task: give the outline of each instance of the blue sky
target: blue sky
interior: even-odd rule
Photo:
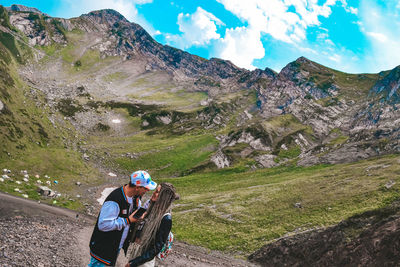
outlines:
[[[323,65],[339,70],[352,73],[373,73],[394,68],[400,64],[400,1],[396,0],[248,0],[86,0],[40,0],[35,1],[21,0],[0,0],[0,4],[7,6],[18,4],[35,7],[52,16],[66,18],[75,17],[93,10],[108,8],[116,9],[130,21],[140,24],[160,43],[167,44],[206,58],[218,57],[231,61],[238,66],[249,69],[269,67],[279,72],[285,65],[301,56],[304,56]]]

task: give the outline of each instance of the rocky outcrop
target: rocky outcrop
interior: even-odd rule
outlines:
[[[158,43],[139,25],[128,21],[120,14],[113,10],[101,10],[92,12],[71,20],[73,27],[88,32],[93,32],[102,33],[103,43],[99,48],[104,55],[111,56],[119,55],[127,59],[143,59],[147,62],[145,67],[146,71],[166,70],[178,81],[195,83],[199,91],[220,90],[238,90],[240,87],[237,81],[242,73],[248,73],[248,71],[237,67],[229,61],[213,58],[209,60],[193,55],[179,49],[174,48],[167,45],[164,46]],[[243,79],[243,83],[248,82]]]
[[[303,57],[287,65],[271,82],[268,87],[259,89],[259,93],[260,97],[263,116],[267,118],[282,114],[291,113],[304,122],[304,118],[311,119],[309,115],[318,116],[318,121],[325,121],[324,125],[320,125],[326,128],[327,121],[334,121],[333,115],[335,117],[346,108],[341,105],[334,105],[340,110],[333,110],[334,112],[330,110],[324,113],[322,105],[316,103],[310,99],[316,100],[336,95],[338,88],[333,84],[327,84],[323,86],[318,85],[311,77],[313,71],[318,72],[326,72],[326,68]],[[314,127],[313,128],[319,129],[322,127]],[[318,113],[323,114],[323,116],[319,116]],[[322,131],[326,134],[326,129]],[[329,113],[330,118],[326,117]]]
[[[250,260],[263,266],[398,266],[400,258],[400,207],[399,203],[395,203],[391,207],[368,212],[353,217],[335,226],[325,229],[313,230],[280,239],[263,247],[248,257]]]
[[[265,155],[256,156],[255,159],[262,167],[266,168],[270,168],[278,165],[274,160],[277,156],[270,154],[263,154]]]
[[[63,32],[64,28],[63,24],[64,25],[68,25],[64,19],[56,19],[50,18],[41,14],[29,12],[11,12],[9,17],[11,25],[12,25],[25,34],[29,41],[29,45],[33,46],[38,45],[43,46],[47,46],[54,42],[62,44],[66,44],[66,40]]]
[[[381,80],[377,82],[371,90],[371,94],[375,94],[379,97],[380,95],[385,101],[390,103],[391,104],[399,104],[400,102],[400,65],[392,70]]]
[[[223,168],[228,167],[230,166],[230,162],[226,155],[224,155],[222,151],[218,151],[218,152],[214,154],[211,158],[211,160],[217,167],[218,168]]]
[[[13,11],[28,12],[38,13],[39,14],[46,15],[46,14],[35,8],[29,7],[22,5],[16,4],[14,4],[9,7],[7,7],[5,8],[9,11]]]

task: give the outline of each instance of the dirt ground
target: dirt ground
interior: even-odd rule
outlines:
[[[34,201],[0,193],[0,266],[6,267],[13,266],[86,266],[90,259],[88,243],[94,226],[95,218],[69,210],[40,203]],[[203,267],[214,266],[255,266],[254,264],[214,251],[181,242],[175,240],[173,250],[165,261],[157,261],[156,266],[199,266]],[[124,266],[128,260],[122,255],[117,260],[117,267]]]

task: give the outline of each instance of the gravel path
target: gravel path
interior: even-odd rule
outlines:
[[[88,244],[94,226],[95,218],[77,213],[73,211],[36,202],[0,193],[0,267],[29,266],[45,267],[60,266],[86,266],[89,261],[89,251]],[[207,250],[203,248],[176,241],[170,256],[164,262],[157,262],[156,266],[199,266],[203,267],[220,266],[255,266],[250,263],[221,253]],[[122,255],[117,260],[117,267],[125,266],[127,259]]]
[[[92,219],[81,215],[76,217],[77,214],[71,211],[34,202],[3,194],[0,194],[0,266],[4,267],[15,266],[39,266],[43,267],[52,266],[86,266],[82,261],[83,257],[83,252],[75,245],[79,242],[77,236],[70,233],[75,233],[84,227],[92,223]]]

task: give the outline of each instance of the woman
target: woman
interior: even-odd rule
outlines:
[[[155,257],[161,250],[166,243],[167,239],[172,227],[171,206],[173,201],[180,198],[173,185],[169,183],[161,183],[154,192],[150,200],[149,208],[143,216],[144,216],[143,224],[137,225],[137,230],[134,239],[135,241],[132,245],[130,256],[131,259],[125,267],[144,266],[149,267],[155,265]]]

